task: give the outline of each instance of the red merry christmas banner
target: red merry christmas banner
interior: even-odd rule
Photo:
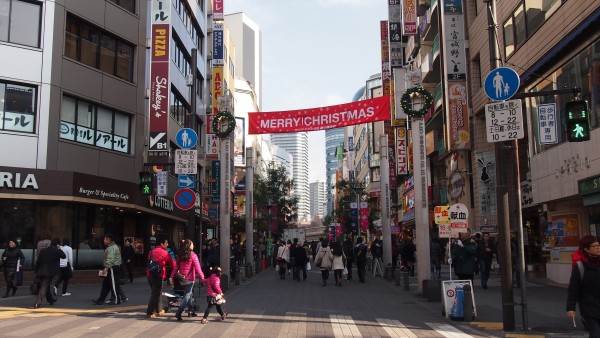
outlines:
[[[249,134],[284,133],[323,130],[390,119],[390,96],[384,96],[372,99],[337,105],[315,108],[274,112],[263,112],[249,113]]]

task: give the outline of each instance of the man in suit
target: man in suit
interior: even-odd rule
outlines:
[[[47,296],[48,301],[52,306],[57,299],[56,288],[54,285],[57,282],[60,271],[60,259],[66,259],[66,254],[61,249],[60,245],[61,243],[58,238],[53,238],[50,243],[50,246],[40,251],[35,266],[36,277],[40,280],[40,285],[36,299],[33,308],[36,309],[41,307],[42,297]]]

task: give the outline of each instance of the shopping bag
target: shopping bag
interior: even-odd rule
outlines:
[[[13,285],[16,286],[22,286],[23,284],[23,272],[20,267],[20,259],[18,259],[17,264],[16,270],[13,281]]]
[[[311,270],[311,266],[310,262],[307,262],[306,265],[306,269],[307,271]]]

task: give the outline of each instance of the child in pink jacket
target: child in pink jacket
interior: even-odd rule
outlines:
[[[212,274],[207,278],[202,280],[203,283],[207,284],[207,292],[206,292],[208,304],[201,322],[203,324],[207,324],[207,318],[210,312],[212,307],[215,306],[218,312],[221,316],[221,320],[225,320],[228,314],[228,313],[223,311],[220,304],[217,303],[217,296],[223,297],[223,293],[220,287],[220,278],[222,274],[222,271],[220,267],[215,267]]]

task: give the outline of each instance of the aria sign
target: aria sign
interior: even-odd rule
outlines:
[[[0,172],[0,189],[26,189],[31,188],[35,190],[39,190],[38,184],[36,178],[34,174],[27,174],[4,172]]]

